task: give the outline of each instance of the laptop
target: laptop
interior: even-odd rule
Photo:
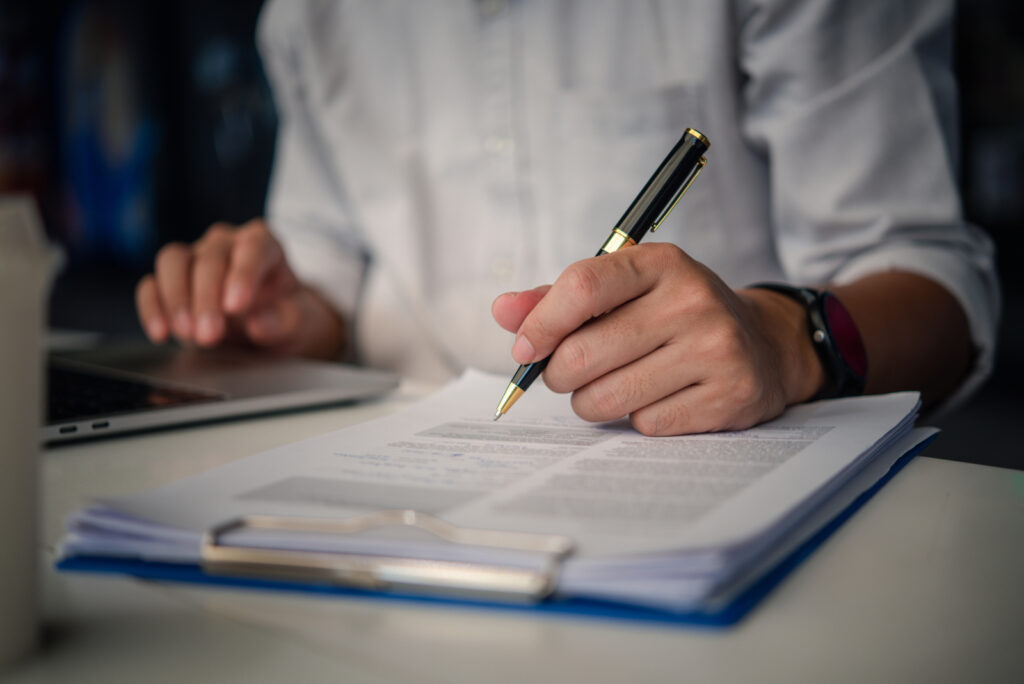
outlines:
[[[52,443],[110,436],[125,433],[348,402],[382,395],[398,386],[398,377],[392,373],[325,362],[278,357],[234,349],[201,350],[167,345],[160,348],[143,341],[119,344],[97,344],[49,353],[47,416],[41,431],[41,441]],[[0,196],[0,243],[7,239],[44,252],[45,235],[35,202],[25,196]]]
[[[93,349],[50,353],[48,367],[47,415],[41,438],[46,443],[64,442],[349,402],[383,395],[398,386],[398,377],[393,373],[326,362],[271,356],[243,350],[156,347],[144,342],[101,345]]]

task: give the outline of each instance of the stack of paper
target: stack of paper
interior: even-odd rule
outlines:
[[[101,557],[187,564],[199,564],[202,533],[230,519],[251,515],[339,519],[384,509],[412,509],[466,528],[564,535],[575,541],[575,550],[561,566],[555,597],[596,599],[677,612],[714,612],[735,599],[881,479],[899,458],[935,432],[913,428],[920,400],[913,393],[835,400],[793,407],[775,421],[744,431],[668,438],[643,438],[624,421],[589,425],[572,414],[568,399],[537,384],[499,423],[491,420],[491,407],[507,379],[470,372],[437,394],[395,415],[252,456],[172,485],[90,507],[72,517],[63,551],[66,558]],[[514,565],[528,563],[522,555],[493,547],[454,545],[403,529],[345,536],[242,529],[225,537],[232,545]]]

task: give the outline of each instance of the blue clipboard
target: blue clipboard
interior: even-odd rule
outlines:
[[[331,583],[212,574],[196,564],[182,564],[100,556],[80,555],[63,558],[56,563],[57,570],[64,571],[121,574],[143,579],[238,588],[297,592],[345,597],[379,599],[500,610],[523,611],[535,614],[628,620],[687,626],[722,628],[736,624],[743,618],[836,530],[935,438],[931,435],[900,456],[882,476],[838,513],[823,523],[818,529],[775,564],[723,604],[704,610],[677,612],[616,602],[574,597],[562,598],[555,596],[530,604],[405,592],[369,590]]]

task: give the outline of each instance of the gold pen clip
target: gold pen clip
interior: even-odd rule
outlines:
[[[689,188],[706,164],[706,157],[702,156],[699,160],[699,162],[682,185],[672,200],[654,222],[651,228],[652,232],[656,231],[675,207],[678,202],[683,195]]]

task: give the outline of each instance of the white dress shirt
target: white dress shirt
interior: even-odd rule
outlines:
[[[300,277],[317,287],[352,321],[361,361],[417,377],[443,378],[470,366],[512,373],[511,335],[494,324],[489,311],[495,295],[551,282],[569,263],[593,255],[621,214],[686,127],[698,128],[711,140],[707,167],[660,230],[648,239],[673,241],[736,288],[763,279],[806,284],[845,283],[874,272],[897,269],[923,274],[948,287],[966,310],[978,356],[974,373],[958,394],[966,395],[990,370],[999,301],[990,240],[963,220],[957,189],[956,90],[950,69],[951,1],[770,2],[593,0],[307,1],[270,2],[261,19],[259,42],[279,107],[280,130],[267,214]]]

